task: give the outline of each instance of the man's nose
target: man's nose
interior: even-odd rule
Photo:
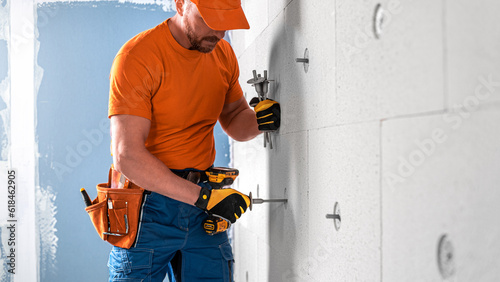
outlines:
[[[224,38],[225,34],[226,31],[224,30],[213,30],[215,31],[215,35],[220,39]]]

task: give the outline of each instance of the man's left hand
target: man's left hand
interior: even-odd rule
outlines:
[[[271,99],[264,100],[257,103],[258,98],[254,98],[250,101],[250,105],[254,107],[256,114],[258,125],[259,130],[264,132],[275,131],[279,129],[280,125],[280,116],[281,112],[279,103]]]

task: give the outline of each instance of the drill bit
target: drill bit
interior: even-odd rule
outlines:
[[[287,201],[287,199],[265,199],[257,198],[253,198],[252,201],[253,204],[260,204],[268,202],[281,202],[286,203]]]
[[[250,210],[252,210],[253,203],[254,204],[258,204],[269,203],[274,202],[287,203],[288,200],[286,199],[270,199],[254,198],[253,199],[252,194],[251,191],[249,195],[250,201]]]

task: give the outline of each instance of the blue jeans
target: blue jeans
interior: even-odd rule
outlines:
[[[233,256],[226,232],[210,236],[202,229],[202,221],[208,216],[200,209],[153,192],[145,195],[140,223],[135,245],[129,249],[113,247],[110,253],[108,264],[109,270],[109,281],[127,281],[162,282],[168,272],[171,281],[183,281],[187,282],[196,281],[233,281]]]

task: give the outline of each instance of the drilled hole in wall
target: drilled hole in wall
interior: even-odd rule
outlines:
[[[374,34],[376,39],[380,39],[381,34],[382,34],[386,19],[384,9],[383,9],[381,4],[380,3],[376,5],[373,20],[373,28]]]
[[[437,257],[439,270],[442,277],[446,279],[450,277],[455,273],[454,250],[453,244],[446,234],[445,234],[440,237],[438,244],[438,248]]]
[[[284,197],[282,198],[287,199],[288,199],[287,193],[287,189],[285,186],[284,191]],[[288,200],[285,204],[284,202],[285,209],[287,209]]]

